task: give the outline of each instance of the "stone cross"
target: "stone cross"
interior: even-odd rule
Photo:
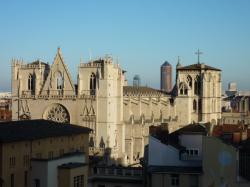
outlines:
[[[202,52],[198,49],[198,51],[194,53],[198,56],[198,64],[200,64],[200,55],[204,53]]]

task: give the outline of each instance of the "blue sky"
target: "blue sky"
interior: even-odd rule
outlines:
[[[62,48],[63,56],[75,81],[77,76],[77,67],[82,57],[86,63],[89,58],[89,50],[94,58],[109,54],[121,64],[122,68],[128,71],[127,78],[131,84],[134,74],[139,74],[143,85],[159,88],[160,76],[160,66],[166,59],[175,67],[179,55],[183,65],[197,63],[197,57],[194,53],[199,47],[204,53],[201,57],[201,61],[207,64],[223,70],[223,83],[224,89],[229,81],[236,81],[241,90],[250,90],[249,74],[250,66],[250,0],[244,0],[122,0],[74,0],[70,1],[56,0],[40,1],[30,0],[16,1],[12,0],[6,1],[2,0],[0,4],[0,91],[9,91],[11,79],[11,58],[18,58],[30,62],[39,58],[52,63],[58,46]]]

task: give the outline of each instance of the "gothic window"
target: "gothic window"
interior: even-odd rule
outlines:
[[[33,91],[34,89],[34,76],[31,74],[29,74],[28,81],[28,90]]]
[[[56,81],[57,89],[58,90],[62,90],[63,88],[63,78],[61,73],[59,72],[58,71],[56,79],[57,83]]]
[[[105,148],[105,144],[103,138],[104,137],[101,137],[100,144],[99,143],[100,148]]]
[[[194,94],[196,95],[200,95],[201,91],[201,83],[200,76],[197,76],[194,84]]]
[[[179,87],[180,91],[180,95],[187,95],[188,94],[188,90],[184,83],[182,83],[184,82],[180,83]]]
[[[192,87],[192,78],[189,74],[187,77],[187,84],[188,84],[191,89]]]
[[[89,143],[89,147],[94,147],[94,138],[92,137],[90,137]]]
[[[69,123],[70,121],[70,117],[68,112],[66,108],[63,106],[59,104],[54,104],[50,106],[49,106],[45,113],[44,117],[45,119],[54,121],[64,123]]]
[[[203,100],[199,99],[198,104],[198,109],[200,113],[202,110],[202,101]]]
[[[197,101],[195,100],[193,100],[193,111],[196,112],[197,108]]]
[[[94,73],[92,73],[90,77],[90,95],[95,95],[96,87],[96,77]]]

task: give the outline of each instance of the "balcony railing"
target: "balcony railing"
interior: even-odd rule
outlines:
[[[185,153],[181,154],[181,160],[186,161],[201,161],[202,159],[203,158],[199,155],[189,155]]]
[[[93,176],[101,176],[124,177],[136,177],[141,178],[143,175],[143,171],[141,167],[113,167],[97,166],[92,169],[93,171]]]

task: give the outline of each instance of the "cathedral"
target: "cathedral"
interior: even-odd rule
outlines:
[[[53,64],[50,65],[39,60],[31,63],[25,63],[19,60],[12,60],[12,116],[13,120],[31,119],[45,119],[65,123],[75,124],[93,129],[89,141],[90,154],[96,154],[102,152],[106,148],[110,148],[112,158],[125,165],[138,163],[144,152],[144,146],[148,144],[149,128],[152,125],[156,126],[164,123],[168,125],[169,131],[174,131],[179,128],[194,122],[210,122],[215,125],[221,118],[221,70],[201,63],[185,66],[178,63],[176,67],[176,81],[172,92],[167,92],[146,87],[136,86],[128,86],[125,75],[125,71],[109,57],[92,60],[86,63],[80,63],[78,70],[77,81],[75,85],[63,58],[60,48],[58,48]]]

